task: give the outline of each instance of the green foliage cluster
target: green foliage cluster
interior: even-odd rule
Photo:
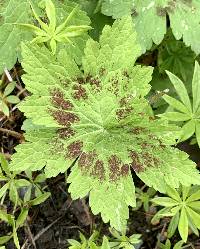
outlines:
[[[166,243],[157,243],[162,248],[170,249],[172,245],[169,239],[173,237],[177,229],[182,239],[174,245],[173,249],[180,249],[188,237],[189,229],[198,236],[200,227],[200,189],[200,175],[195,163],[190,159],[188,154],[178,149],[177,144],[192,138],[200,148],[200,71],[199,64],[200,42],[200,2],[196,0],[178,0],[174,1],[162,0],[114,0],[85,1],[79,0],[34,0],[30,1],[4,0],[0,3],[0,72],[2,76],[0,87],[0,112],[8,117],[10,113],[10,104],[17,104],[18,109],[25,114],[26,119],[22,127],[26,141],[16,146],[9,165],[2,153],[0,175],[0,206],[4,205],[7,197],[13,204],[12,214],[0,208],[0,220],[5,222],[12,228],[10,233],[0,238],[0,246],[13,239],[16,247],[20,248],[17,231],[26,221],[30,207],[43,203],[51,194],[45,191],[45,180],[64,172],[72,199],[88,197],[91,210],[94,215],[100,214],[104,223],[110,223],[112,238],[104,236],[101,241],[99,232],[94,232],[88,240],[80,233],[81,242],[69,239],[70,249],[87,248],[132,248],[141,242],[140,235],[135,234],[129,237],[125,235],[129,216],[129,206],[135,210],[142,207],[147,214],[150,210],[150,203],[164,207],[155,214],[152,223],[164,217],[170,217]],[[15,93],[19,82],[6,82],[4,73],[12,69],[16,62],[20,62],[23,69],[22,82],[29,94],[22,102]],[[145,191],[135,186],[137,177],[149,188]],[[37,177],[32,176],[37,170]],[[154,197],[159,191],[159,197]],[[168,197],[160,196],[165,193]]]

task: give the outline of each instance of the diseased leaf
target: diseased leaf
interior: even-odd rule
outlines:
[[[166,30],[167,24],[166,15],[169,15],[170,23],[171,28],[174,35],[177,40],[180,40],[182,37],[186,46],[191,46],[192,50],[198,55],[200,52],[199,40],[200,32],[199,26],[200,18],[200,2],[197,0],[185,1],[179,0],[175,1],[161,0],[142,0],[125,0],[127,1],[117,0],[114,1],[110,0],[103,0],[101,9],[102,13],[106,15],[111,16],[115,19],[119,18],[125,15],[131,14],[137,32],[139,36],[139,41],[142,46],[142,50],[143,54],[146,50],[150,49],[153,43],[160,44],[163,39],[167,29]]]
[[[26,72],[23,78],[27,88],[32,94],[19,104],[19,108],[30,120],[23,126],[26,130],[26,142],[16,147],[17,153],[13,156],[10,168],[16,170],[39,170],[45,167],[45,173],[47,177],[55,176],[60,172],[64,172],[72,164],[71,172],[67,179],[70,184],[69,191],[74,199],[82,198],[89,193],[89,203],[94,214],[100,213],[104,222],[108,222],[118,230],[124,230],[128,216],[128,206],[135,206],[135,192],[131,169],[147,184],[162,192],[166,192],[166,183],[173,187],[178,187],[181,182],[187,185],[199,183],[200,177],[194,163],[188,159],[188,155],[171,146],[176,144],[176,140],[179,136],[179,128],[173,125],[169,125],[166,120],[157,119],[153,116],[148,102],[145,98],[150,89],[149,83],[151,79],[152,67],[133,66],[140,52],[139,46],[136,41],[136,34],[130,17],[125,17],[115,22],[112,27],[106,25],[98,43],[90,39],[87,43],[81,71],[72,58],[64,53],[60,54],[56,60],[46,48],[23,43],[23,66]]]

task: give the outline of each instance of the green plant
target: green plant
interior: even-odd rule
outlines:
[[[0,195],[1,205],[3,205],[3,204],[8,191],[9,193],[9,199],[14,203],[15,207],[14,210],[18,204],[19,206],[21,201],[18,193],[18,189],[19,189],[23,187],[28,187],[31,183],[25,179],[17,179],[16,177],[17,173],[15,172],[10,171],[8,163],[2,154],[0,154],[0,161],[1,165],[0,170],[0,182],[4,183],[3,184],[3,185],[0,189]]]
[[[113,248],[118,249],[122,248],[127,249],[135,249],[134,245],[137,245],[141,243],[140,237],[142,236],[138,234],[134,234],[129,237],[124,234],[122,234],[118,233],[115,229],[110,229],[110,234],[111,232],[112,237],[108,238],[110,237],[103,236],[103,240],[102,245],[99,246],[99,233],[95,230],[88,240],[81,232],[80,235],[80,242],[76,240],[72,239],[68,239],[68,243],[70,244],[69,249],[108,249]]]
[[[166,0],[158,1],[142,0],[144,1],[130,0],[123,1],[121,0],[117,0],[113,1],[107,0],[102,0],[102,5],[101,10],[103,14],[114,17],[114,19],[119,18],[127,14],[132,15],[132,19],[135,25],[136,29],[143,52],[151,48],[152,44],[154,43],[158,45],[162,41],[167,30],[166,27],[167,16],[169,16],[170,26],[174,35],[177,41],[182,38],[186,46],[191,46],[192,50],[198,55],[200,52],[200,48],[198,40],[200,33],[199,25],[200,17],[200,2],[197,0],[183,1],[185,0],[170,1]]]
[[[69,249],[94,249],[99,248],[96,244],[97,239],[99,235],[100,234],[96,231],[94,231],[88,240],[81,232],[80,235],[80,240],[82,241],[78,242],[77,240],[72,239],[68,239],[68,243],[70,244]]]
[[[200,190],[198,186],[188,187],[182,186],[181,190],[177,191],[178,190],[172,189],[168,185],[166,195],[167,193],[168,197],[158,197],[151,200],[156,205],[164,206],[164,208],[157,212],[153,219],[153,221],[158,219],[162,217],[166,217],[168,216],[172,218],[168,227],[168,237],[171,238],[174,234],[177,228],[181,237],[184,242],[186,242],[188,237],[188,227],[199,237],[198,229],[200,229],[200,210],[199,206],[200,200]]]
[[[169,239],[167,239],[165,243],[166,244],[160,243],[159,242],[160,249],[171,249],[172,248],[171,243]],[[173,249],[181,249],[184,242],[182,241],[180,241],[176,243],[173,247]]]
[[[147,212],[149,211],[149,203],[153,197],[156,193],[156,191],[152,188],[147,188],[149,189],[145,192],[141,189],[140,188],[136,188],[136,195],[137,205],[137,209],[139,209],[142,205],[146,213]]]
[[[10,82],[12,83],[8,83],[8,84],[2,93],[0,89],[0,111],[4,113],[7,116],[9,116],[9,109],[8,105],[9,103],[12,104],[16,104],[20,102],[20,99],[15,95],[10,95],[11,93],[14,89],[16,85],[16,83],[14,82]]]
[[[196,62],[195,65],[193,77],[192,82],[192,95],[193,99],[191,104],[189,96],[185,87],[182,81],[177,77],[168,71],[167,73],[178,95],[180,100],[178,100],[167,95],[164,95],[163,98],[175,111],[168,111],[163,114],[159,115],[160,116],[169,120],[169,121],[180,122],[185,122],[182,128],[182,133],[180,137],[179,141],[183,141],[189,138],[195,133],[198,144],[200,147],[200,100],[199,96],[200,90],[200,68],[198,62]]]
[[[83,33],[88,31],[91,27],[87,25],[69,25],[70,22],[78,8],[78,6],[74,8],[68,16],[63,23],[58,26],[57,27],[56,14],[56,10],[54,5],[52,1],[50,0],[46,0],[45,2],[46,8],[46,12],[49,22],[49,24],[47,24],[41,20],[34,9],[32,5],[31,6],[35,19],[37,20],[40,26],[40,28],[34,25],[18,23],[17,25],[24,27],[33,32],[36,36],[32,41],[34,43],[45,43],[47,42],[51,49],[53,54],[57,53],[56,52],[57,42],[68,43],[74,44],[73,43],[71,39],[72,38],[82,35]]]
[[[141,242],[141,235],[139,234],[134,234],[129,237],[124,234],[121,234],[114,229],[111,228],[110,231],[111,235],[112,233],[113,238],[110,239],[110,247],[113,248],[118,248],[131,249],[135,249],[135,246],[140,244]]]
[[[27,87],[33,94],[20,104],[19,108],[33,124],[32,127],[26,129],[26,142],[15,147],[17,152],[13,155],[10,168],[20,171],[29,170],[33,171],[40,170],[45,167],[45,177],[52,177],[64,172],[73,164],[71,172],[66,181],[70,184],[69,191],[73,199],[81,198],[89,194],[89,203],[94,214],[101,213],[104,222],[110,222],[111,226],[121,231],[125,228],[129,213],[128,206],[135,206],[135,192],[131,172],[131,167],[143,182],[164,193],[166,189],[166,183],[173,187],[178,187],[180,183],[188,185],[199,183],[200,177],[194,163],[188,159],[187,154],[171,146],[176,144],[176,140],[179,136],[179,128],[173,125],[169,125],[166,120],[155,119],[150,106],[145,97],[149,91],[152,71],[152,67],[133,66],[140,52],[140,47],[136,41],[136,35],[130,16],[114,22],[113,27],[105,26],[99,42],[89,39],[86,46],[81,70],[64,50],[56,59],[48,49],[27,43],[22,46],[23,61],[22,65],[27,73],[22,77]]]
[[[46,19],[46,17],[41,7],[41,1],[37,0],[32,0],[30,5],[30,1],[24,0],[19,1],[17,0],[3,0],[0,4],[0,17],[1,15],[0,24],[0,75],[4,70],[5,68],[12,69],[17,60],[21,63],[21,41],[31,41],[33,38],[33,34],[30,30],[32,26],[32,29],[37,36],[35,39],[39,42],[43,42],[49,35],[49,41],[51,40],[51,46],[53,50],[61,43],[62,45],[64,40],[66,41],[68,34],[73,44],[65,44],[65,48],[72,57],[79,61],[80,61],[86,41],[88,37],[86,33],[77,38],[78,33],[80,34],[89,27],[90,21],[84,11],[80,10],[75,3],[67,0],[63,2],[59,1],[52,1],[56,5],[54,10],[54,6],[50,0],[44,1],[47,5],[47,17],[50,17],[51,24],[47,25],[46,22],[40,21]],[[59,36],[56,34],[57,39],[63,40],[56,45],[55,39],[51,39],[54,31],[52,26],[58,24],[57,28],[60,27]],[[67,15],[69,23],[64,27],[64,19]],[[39,25],[42,25],[41,29],[35,24],[39,21]],[[32,16],[31,5],[34,12],[34,17]],[[69,16],[74,8],[73,16]],[[65,30],[61,29],[65,28]]]

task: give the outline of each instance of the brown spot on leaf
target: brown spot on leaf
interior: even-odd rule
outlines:
[[[99,73],[100,77],[101,76],[105,75],[106,71],[106,69],[104,68],[100,68]]]
[[[59,89],[55,89],[51,91],[51,95],[52,95],[51,99],[52,103],[55,107],[60,108],[64,110],[71,110],[73,108],[73,104],[68,100],[66,100],[64,99],[64,95],[62,91]]]
[[[130,156],[132,160],[132,163],[130,165],[136,173],[140,173],[140,172],[144,171],[144,165],[140,162],[140,158],[137,152],[133,151],[130,151]]]
[[[93,167],[90,175],[95,177],[96,179],[96,177],[101,181],[103,181],[105,178],[105,173],[104,164],[102,160],[97,160],[95,163],[95,165]]]
[[[68,156],[73,159],[77,158],[81,153],[82,152],[83,142],[81,141],[76,141],[72,143],[67,147],[68,151]]]
[[[129,165],[128,164],[124,164],[121,168],[121,174],[123,177],[128,176],[129,172]]]
[[[142,133],[143,133],[147,132],[146,128],[142,127],[137,126],[139,127],[134,127],[131,131],[133,134],[138,135]]]
[[[126,108],[125,108],[117,110],[116,114],[119,120],[126,118],[133,110],[133,108],[132,107],[128,107]]]
[[[121,166],[122,162],[121,161],[116,155],[112,155],[109,159],[108,161],[110,173],[109,172],[109,177],[111,181],[115,181],[118,180],[121,174]]]
[[[73,88],[75,91],[73,95],[74,98],[78,100],[82,99],[80,98],[87,99],[88,96],[87,95],[86,89],[80,85],[74,85]]]
[[[63,138],[68,138],[74,135],[75,133],[73,129],[69,127],[65,128],[63,128],[58,130],[57,132],[59,137],[60,138],[65,139]]]
[[[67,112],[60,110],[56,111],[54,110],[50,110],[50,112],[54,119],[55,120],[59,123],[58,124],[65,126],[70,126],[71,124],[79,121],[79,117],[73,113]]]
[[[97,156],[95,152],[87,152],[89,153],[83,152],[80,156],[78,162],[78,166],[83,170],[89,171],[92,166],[93,163],[96,156]]]

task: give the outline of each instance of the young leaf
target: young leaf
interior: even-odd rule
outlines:
[[[186,210],[185,208],[182,208],[179,222],[178,227],[178,229],[182,239],[183,239],[184,242],[186,242],[188,237],[188,220]]]
[[[174,234],[178,226],[180,216],[178,211],[172,218],[169,224],[167,232],[168,238],[171,238]]]
[[[195,113],[197,112],[200,105],[200,97],[199,99],[200,91],[200,67],[197,61],[195,63],[194,73],[193,75],[192,86],[193,102],[193,112]]]
[[[14,82],[10,82],[12,83],[9,83],[6,87],[4,91],[4,96],[8,96],[14,89],[16,85],[16,83]]]
[[[17,96],[13,95],[11,95],[6,98],[7,102],[11,103],[12,104],[16,104],[20,102],[20,100]]]
[[[170,80],[174,87],[177,93],[180,98],[180,99],[185,106],[191,114],[192,112],[192,108],[190,100],[186,89],[185,86],[181,80],[177,77],[171,73],[167,71],[168,77],[169,75]]]

